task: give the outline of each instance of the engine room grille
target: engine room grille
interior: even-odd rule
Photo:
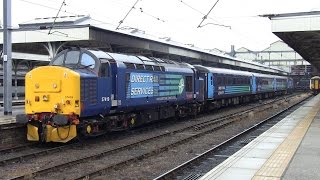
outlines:
[[[95,79],[81,79],[81,101],[88,102],[90,104],[96,104],[97,102],[97,80]]]

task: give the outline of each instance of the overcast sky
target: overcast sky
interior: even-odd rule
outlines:
[[[217,48],[222,50],[229,51],[231,45],[235,45],[236,49],[244,47],[254,50],[262,50],[266,48],[273,42],[279,40],[271,31],[271,23],[269,19],[258,17],[258,15],[266,14],[299,12],[316,11],[320,11],[320,0],[220,0],[209,15],[209,17],[201,24],[213,23],[231,27],[231,28],[209,24],[201,28],[197,28],[203,17],[209,10],[215,4],[216,0],[139,0],[135,7],[121,25],[120,27],[128,26],[141,29],[146,33],[156,37],[171,37],[172,40],[187,44],[193,44],[198,47],[205,49],[210,49]],[[58,15],[89,15],[93,18],[100,21],[100,25],[106,25],[115,29],[120,21],[134,4],[137,0],[65,0],[66,4],[62,7],[62,11]],[[12,0],[12,19],[13,25],[31,20],[38,17],[55,17],[63,1],[64,0]],[[1,2],[1,16],[3,10]]]

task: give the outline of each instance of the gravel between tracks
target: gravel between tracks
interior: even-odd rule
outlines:
[[[248,108],[248,105],[236,108],[229,108],[213,115],[207,115],[193,120],[177,121],[171,121],[168,124],[148,132],[135,134],[128,136],[119,136],[119,138],[103,140],[98,143],[92,143],[64,151],[43,156],[20,163],[15,163],[0,168],[0,179],[6,179],[21,175],[30,173],[39,169],[75,159],[96,153],[141,140],[151,136],[165,132],[170,132],[183,126],[186,126],[196,122],[203,121],[209,118],[213,118],[225,115],[227,113],[240,112]],[[108,176],[101,177],[101,179],[119,179],[120,176],[123,179],[149,179],[154,177],[193,157],[197,154],[204,152],[207,149],[231,136],[245,127],[247,127],[249,122],[251,123],[256,122],[256,119],[261,119],[263,115],[256,116],[252,114],[251,118],[249,118],[243,123],[228,126],[228,128],[220,129],[213,133],[201,137],[201,141],[196,139],[186,145],[182,145],[177,148],[173,148],[157,156],[153,156],[144,160],[128,165],[126,169],[122,169],[108,172]],[[108,161],[108,163],[117,161],[117,156],[109,159],[100,159],[94,161],[94,166],[88,167],[88,164],[81,164],[77,165],[77,170],[73,171],[65,170],[64,176],[51,174],[45,179],[70,178],[72,174],[77,173],[81,174],[84,171],[96,169],[104,166],[104,162]],[[141,150],[137,151],[131,150],[118,155],[122,157],[130,157],[142,152]],[[163,142],[159,141],[151,145],[155,148],[162,145]],[[266,111],[263,113],[273,113],[270,111]],[[180,135],[184,136],[187,134],[182,134]],[[286,106],[282,105],[281,108]]]
[[[158,155],[150,157],[128,165],[122,169],[113,170],[109,171],[104,175],[94,178],[95,179],[152,179],[179,165],[215,146],[248,128],[275,113],[287,107],[292,103],[299,101],[297,97],[295,100],[291,100],[290,103],[285,102],[279,106],[274,105],[274,109],[272,109],[257,113],[253,114],[248,118],[229,125],[224,128],[216,130],[212,133],[206,135],[195,139],[188,143],[168,150]]]

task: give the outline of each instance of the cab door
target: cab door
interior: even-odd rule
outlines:
[[[107,113],[108,113],[111,107],[111,101],[112,83],[112,72],[111,70],[109,61],[104,59],[101,59],[100,70],[99,68],[98,93],[98,101],[100,101],[101,106],[106,114]]]

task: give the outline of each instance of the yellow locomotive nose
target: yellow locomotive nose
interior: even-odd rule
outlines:
[[[80,115],[80,75],[76,72],[64,67],[56,66],[43,66],[35,69],[26,74],[25,81],[26,92],[25,93],[25,114],[32,119],[32,122],[27,125],[28,129],[27,138],[31,141],[40,141],[40,133],[42,138],[41,141],[51,142],[49,141],[58,142],[66,142],[77,136],[76,126],[74,122],[68,122],[68,117],[72,116],[73,121],[77,119],[76,117]],[[45,122],[45,118],[51,118],[60,116],[60,122],[62,118],[69,123],[67,124],[59,125],[59,119],[54,123],[60,126],[54,126],[50,123]],[[45,125],[45,131],[41,128]]]
[[[35,69],[26,74],[26,79],[26,95],[25,93],[26,105],[25,110],[26,114],[32,114],[44,112],[49,112],[63,114],[71,114],[73,113],[79,115],[80,113],[80,109],[79,105],[80,99],[80,76],[78,73],[66,68],[57,66],[43,66]]]

